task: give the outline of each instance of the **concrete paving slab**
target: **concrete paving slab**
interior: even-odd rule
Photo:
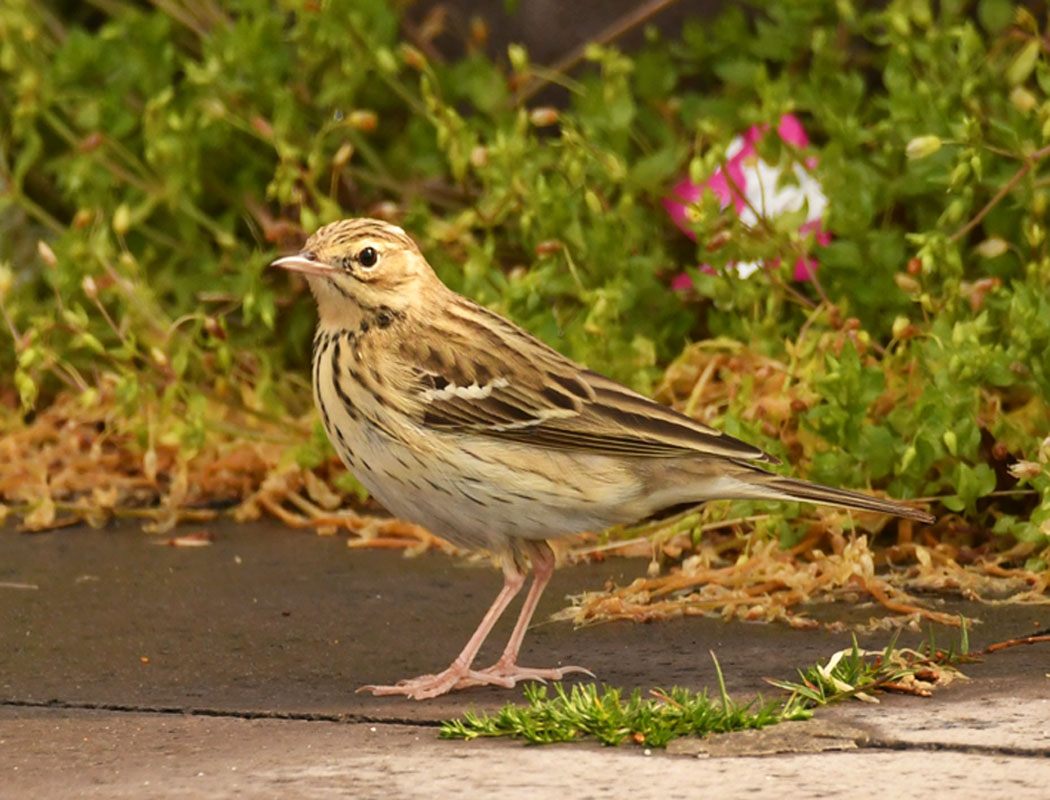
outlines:
[[[294,534],[279,526],[215,527],[215,545],[197,548],[162,547],[134,528],[68,531],[37,535],[0,534],[0,700],[306,715],[395,720],[436,720],[460,713],[466,704],[490,708],[521,696],[516,690],[480,689],[425,703],[355,694],[361,684],[387,682],[444,667],[458,651],[501,585],[496,570],[435,554],[408,560],[392,552],[349,551],[343,539]],[[792,677],[795,667],[810,664],[849,644],[848,634],[793,630],[780,626],[692,618],[647,625],[615,623],[574,630],[566,623],[538,624],[526,639],[522,662],[539,666],[578,663],[592,669],[601,681],[630,689],[678,685],[696,689],[716,684],[709,649],[717,652],[732,693],[762,691],[765,677]],[[600,586],[607,578],[627,582],[645,571],[641,560],[611,560],[605,563],[559,569],[538,613],[539,620],[565,605],[565,595]],[[1050,626],[1050,608],[977,609],[990,620],[972,634],[976,645]],[[513,618],[503,620],[481,658],[497,657]],[[1045,646],[1018,657],[1049,660]],[[867,639],[874,648],[884,645],[885,634]],[[1001,660],[981,666],[994,673]]]
[[[996,749],[1004,753],[1028,754],[1050,757],[1050,678],[1028,671],[1033,663],[1026,658],[1014,657],[1012,665],[1006,653],[995,655],[1001,669],[1017,669],[1013,675],[990,675],[978,665],[964,669],[974,677],[964,684],[956,684],[923,700],[906,697],[883,697],[879,707],[854,703],[829,709],[823,719],[869,727],[868,741],[897,747],[910,744],[927,748],[970,750]],[[1050,647],[1041,654],[1050,668]],[[1046,794],[1050,798],[1050,782]]]
[[[531,747],[505,742],[446,742],[435,738],[433,729],[412,726],[353,724],[88,711],[7,709],[0,709],[0,791],[5,797],[166,798],[385,798],[497,796],[509,800],[543,797],[602,798],[729,798],[776,794],[793,798],[852,796],[949,796],[955,798],[1045,798],[1050,780],[1050,761],[994,752],[874,749],[728,758],[673,757],[636,748],[603,748],[594,744]],[[787,723],[768,731],[805,730],[811,723]]]
[[[926,699],[886,696],[878,707],[854,703],[823,710],[811,722],[786,724],[758,732],[682,741],[647,758],[638,748],[606,749],[592,744],[538,748],[505,742],[441,742],[434,721],[519,700],[520,690],[479,689],[426,703],[354,694],[355,687],[440,668],[455,654],[500,585],[496,571],[434,554],[410,560],[388,552],[349,551],[342,539],[298,535],[276,526],[214,527],[216,544],[200,548],[159,547],[137,530],[71,531],[29,536],[0,531],[0,797],[205,797],[446,796],[466,790],[522,797],[555,791],[581,797],[689,797],[777,791],[800,797],[856,792],[951,791],[955,797],[1050,796],[1050,647],[1013,648],[963,669],[971,677]],[[771,693],[763,677],[792,678],[793,671],[848,645],[848,635],[696,618],[646,625],[619,623],[575,630],[565,623],[538,625],[526,641],[525,663],[583,663],[608,683],[626,688],[716,685],[708,650],[716,650],[733,694]],[[644,562],[614,560],[560,571],[541,608],[541,617],[563,606],[564,595],[640,575]],[[956,607],[986,619],[971,635],[975,647],[1050,627],[1049,609]],[[495,658],[511,625],[508,619],[485,654]],[[866,639],[873,648],[885,644],[885,634]]]

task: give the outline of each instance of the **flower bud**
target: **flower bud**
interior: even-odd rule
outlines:
[[[991,237],[980,243],[975,249],[978,254],[983,258],[991,259],[999,257],[1008,251],[1009,247],[1008,243],[1002,239],[997,237]]]
[[[121,203],[114,212],[111,224],[113,229],[117,234],[122,236],[127,233],[131,226],[131,212],[129,207],[125,204]]]
[[[204,320],[204,329],[209,336],[217,339],[224,340],[228,337],[225,329],[217,319],[211,316],[207,316]]]
[[[585,193],[584,198],[586,205],[593,214],[598,215],[603,214],[605,210],[599,196],[592,190],[587,190]]]
[[[333,156],[332,165],[334,169],[341,169],[349,162],[352,157],[354,152],[354,145],[348,141],[341,145]]]
[[[1031,204],[1031,211],[1035,216],[1040,217],[1044,216],[1048,205],[1046,192],[1041,190],[1034,193]]]
[[[358,109],[351,112],[347,118],[347,122],[350,127],[363,132],[372,132],[378,127],[378,116],[374,111],[363,109]]]
[[[413,46],[402,42],[400,49],[401,58],[407,66],[418,71],[423,71],[427,65],[426,59],[422,52]]]
[[[0,263],[0,301],[2,301],[10,291],[14,283],[14,278],[13,273],[10,267],[7,263]]]
[[[949,176],[949,185],[954,189],[958,188],[971,176],[971,168],[970,164],[966,162],[962,162],[955,166]]]
[[[545,127],[553,125],[557,123],[559,119],[559,113],[557,109],[550,107],[539,107],[530,111],[529,116],[529,120],[531,124],[537,127]]]
[[[1043,468],[1041,464],[1034,462],[1021,460],[1013,464],[1008,467],[1008,472],[1015,478],[1019,480],[1029,480],[1036,477],[1041,474]]]
[[[917,450],[915,446],[911,444],[904,452],[897,470],[900,473],[906,472],[917,456]]]
[[[894,279],[899,288],[906,293],[911,294],[918,292],[921,288],[921,284],[916,279],[909,275],[904,273],[895,273]]]
[[[1032,221],[1023,227],[1027,241],[1031,247],[1036,248],[1042,243],[1045,238],[1045,230],[1039,223]]]
[[[55,267],[57,263],[57,258],[51,247],[44,240],[38,240],[37,245],[38,254],[47,267]]]
[[[925,158],[934,154],[941,148],[942,144],[941,138],[935,135],[925,135],[916,137],[909,141],[906,147],[906,155],[908,159],[915,160]]]
[[[1007,68],[1005,75],[1008,84],[1015,85],[1022,83],[1030,76],[1036,65],[1039,57],[1041,46],[1041,39],[1033,36],[1021,49]]]
[[[958,442],[957,435],[954,430],[948,430],[943,433],[942,439],[948,451],[953,457],[957,456],[957,452]]]
[[[1009,98],[1014,107],[1024,114],[1031,112],[1038,102],[1035,96],[1029,91],[1021,86],[1015,86],[1011,92]]]
[[[526,71],[529,65],[529,60],[527,51],[521,44],[512,44],[508,46],[508,58],[512,68],[515,72],[520,73]]]
[[[97,406],[100,399],[100,393],[98,389],[93,387],[88,387],[82,391],[79,397],[79,401],[82,407],[88,409]]]
[[[389,74],[395,74],[398,70],[398,66],[397,61],[392,51],[388,48],[384,47],[380,47],[374,51],[376,63],[380,70]]]

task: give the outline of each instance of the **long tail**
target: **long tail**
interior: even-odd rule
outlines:
[[[810,482],[765,472],[748,464],[741,464],[745,469],[734,477],[748,486],[741,492],[751,499],[773,499],[802,501],[825,505],[859,509],[884,513],[928,523],[934,522],[934,517],[928,513],[898,501],[880,498],[858,492],[830,487]]]

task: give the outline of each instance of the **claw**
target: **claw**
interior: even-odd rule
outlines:
[[[543,683],[554,680],[561,680],[568,674],[581,673],[593,678],[593,673],[583,667],[573,666],[545,669],[520,667],[515,664],[498,663],[481,671],[454,665],[440,673],[423,675],[414,678],[402,680],[392,685],[368,685],[360,687],[357,692],[370,692],[376,696],[399,695],[418,700],[428,699],[446,694],[456,690],[480,686],[497,686],[511,688],[521,681],[537,681]]]
[[[461,680],[455,688],[465,688],[484,684],[473,680],[474,675],[484,676],[484,683],[492,683],[494,678],[500,678],[510,681],[510,687],[521,681],[535,681],[545,684],[549,681],[563,680],[566,675],[577,673],[581,673],[591,678],[596,677],[590,670],[577,666],[568,666],[556,668],[535,668],[521,667],[512,663],[498,662],[491,667],[481,670],[471,671],[475,674]]]
[[[458,689],[470,686],[493,685],[511,689],[516,683],[512,678],[495,674],[485,674],[484,672],[454,665],[435,675],[423,675],[410,679],[402,680],[393,685],[368,685],[358,688],[358,692],[370,692],[376,696],[402,695],[408,698],[419,700],[434,698]]]

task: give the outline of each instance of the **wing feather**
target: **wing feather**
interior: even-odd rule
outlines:
[[[437,348],[415,341],[402,342],[402,356],[415,370],[419,403],[418,422],[431,429],[453,433],[481,435],[560,450],[586,450],[612,455],[659,458],[709,455],[776,464],[776,459],[755,447],[709,427],[580,366],[485,309],[471,304],[457,307],[457,328],[469,325],[470,341],[451,332]]]

